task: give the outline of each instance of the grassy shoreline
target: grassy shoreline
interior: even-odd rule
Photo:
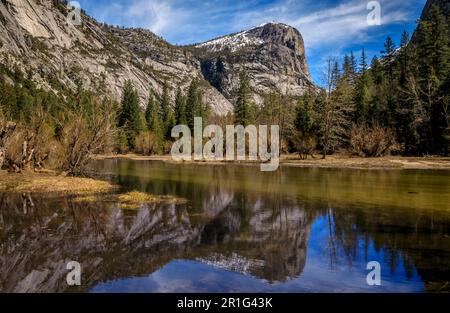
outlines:
[[[389,157],[369,158],[356,157],[343,155],[328,156],[325,160],[318,155],[314,158],[309,158],[306,160],[301,160],[298,155],[282,155],[280,159],[280,165],[287,166],[315,168],[358,169],[418,169],[422,170],[431,169],[435,170],[437,169],[450,170],[450,158],[442,157],[403,157],[393,156]],[[98,155],[94,158],[98,160],[117,159],[125,159],[139,161],[160,161],[177,164],[233,164],[250,165],[258,164],[260,162],[246,161],[176,161],[172,159],[170,155],[144,156],[133,154],[122,154],[120,155]]]
[[[41,172],[25,171],[21,173],[9,173],[6,171],[0,170],[0,192],[31,193],[43,193],[41,194],[52,193],[76,196],[107,193],[115,190],[117,187],[106,181],[98,180],[90,178],[72,177],[58,175],[56,172],[49,171]]]
[[[18,174],[0,170],[0,192],[58,194],[80,196],[98,195],[111,193],[118,188],[107,181],[92,178],[72,177],[62,176],[57,173],[52,171],[38,172],[28,171]],[[398,170],[414,169],[419,170],[450,170],[450,158],[436,157],[391,157],[371,158],[351,157],[342,155],[330,156],[324,160],[317,156],[314,159],[302,160],[296,155],[283,155],[280,160],[281,166],[291,167],[320,168],[347,169]],[[172,159],[170,155],[150,156],[141,156],[133,154],[125,155],[96,155],[95,160],[120,159],[125,159],[139,161],[160,161],[174,164],[225,165],[233,164],[248,165],[252,166],[260,162],[244,161],[240,162],[232,161],[189,161],[179,162]],[[152,202],[164,201],[164,199],[154,198]]]
[[[20,173],[9,173],[0,169],[0,193],[33,194],[37,194],[47,196],[56,195],[73,197],[72,202],[79,203],[112,202],[118,203],[122,209],[137,209],[143,204],[184,204],[188,200],[169,195],[165,196],[159,196],[137,191],[132,191],[125,193],[117,193],[118,187],[107,181],[89,178],[74,177],[62,176],[50,171],[42,172],[37,172],[27,171]]]

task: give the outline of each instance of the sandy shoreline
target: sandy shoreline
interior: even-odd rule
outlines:
[[[437,169],[450,170],[450,158],[440,157],[389,157],[371,158],[353,157],[340,155],[334,156],[328,156],[324,161],[320,156],[316,156],[314,159],[302,160],[296,155],[282,155],[280,161],[280,166],[288,166],[314,168],[337,168],[370,169],[422,169],[420,170],[431,169],[435,170]],[[138,161],[160,161],[177,164],[223,164],[221,165],[234,164],[249,165],[260,164],[259,162],[245,161],[185,161],[181,162],[173,160],[170,155],[148,156],[143,156],[132,154],[124,155],[98,155],[94,158],[98,160],[115,159],[126,159]]]

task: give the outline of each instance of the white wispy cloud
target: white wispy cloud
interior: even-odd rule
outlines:
[[[360,0],[348,0],[336,5],[328,5],[328,8],[317,10],[308,10],[308,3],[304,4],[289,0],[283,2],[279,2],[272,7],[264,11],[246,12],[241,15],[236,17],[235,21],[245,24],[251,21],[256,24],[269,19],[276,20],[293,26],[300,30],[305,40],[307,47],[311,48],[315,48],[319,46],[334,45],[338,43],[353,41],[363,42],[371,38],[370,31],[379,26],[370,26],[367,22],[367,17],[370,11],[366,10],[368,1]],[[398,23],[402,23],[412,20],[411,11],[408,7],[414,2],[384,0],[386,1],[380,1],[382,10],[382,26]],[[424,2],[419,0],[415,2]]]
[[[219,36],[243,30],[270,21],[282,22],[297,28],[303,35],[311,68],[321,66],[323,57],[331,55],[340,56],[343,52],[350,49],[357,50],[368,43],[381,42],[385,36],[392,33],[392,26],[410,25],[418,18],[426,0],[379,0],[382,9],[381,26],[370,26],[367,22],[368,11],[367,6],[369,0],[276,0],[269,1],[263,0],[248,0],[244,1],[224,0],[117,0],[110,1],[102,0],[94,2],[88,0],[79,0],[91,8],[90,13],[100,20],[115,24],[133,27],[144,27],[167,39],[170,43],[185,44],[202,42]]]
[[[280,21],[298,28],[305,38],[305,42],[308,47],[314,47],[325,44],[333,45],[337,42],[349,40],[357,40],[362,41],[369,38],[369,31],[374,27],[367,24],[367,0],[341,0],[337,5],[335,1],[322,2],[324,7],[318,8],[317,1],[307,0],[276,0],[270,4],[256,0],[241,2],[226,0],[208,0],[204,1],[186,0],[130,0],[125,3],[115,0],[99,10],[102,20],[117,20],[131,26],[147,28],[158,34],[183,44],[190,39],[196,41],[210,39],[205,36],[221,35],[231,32],[242,30],[272,20]],[[389,0],[380,1],[382,9],[382,24],[402,23],[411,20],[411,5],[420,5],[424,0],[397,1]]]
[[[162,0],[136,0],[131,2],[123,14],[134,21],[133,22],[158,34],[166,32],[178,26],[191,16],[186,11],[176,6],[172,1]]]

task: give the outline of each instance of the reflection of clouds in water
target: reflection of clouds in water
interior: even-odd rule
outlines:
[[[413,277],[409,278],[405,270],[402,266],[398,266],[395,272],[391,272],[390,266],[387,261],[382,249],[378,253],[371,242],[365,251],[363,238],[360,238],[357,243],[359,247],[357,255],[350,266],[347,257],[343,251],[338,251],[336,258],[332,267],[330,267],[329,258],[323,256],[329,255],[329,251],[327,242],[329,238],[328,220],[326,216],[317,219],[314,223],[312,227],[311,239],[308,245],[307,263],[301,276],[301,282],[304,287],[311,290],[330,292],[349,292],[357,290],[363,292],[424,292],[424,285],[416,270]],[[382,277],[382,286],[368,286],[366,282],[366,276],[368,272],[366,268],[367,261],[375,260],[381,263]],[[365,254],[367,251],[367,259]],[[400,265],[404,262],[399,262]]]
[[[62,283],[67,272],[54,264],[63,264],[65,257],[80,261],[86,270],[83,289],[95,292],[131,291],[244,291],[248,292],[269,291],[421,291],[424,287],[418,273],[425,280],[446,281],[449,274],[448,233],[449,217],[438,212],[414,209],[402,210],[398,208],[359,205],[350,207],[328,198],[324,201],[278,192],[279,184],[270,185],[270,176],[253,177],[240,174],[254,173],[247,168],[217,167],[210,171],[202,165],[202,175],[188,167],[165,166],[147,171],[160,178],[154,179],[137,175],[121,175],[119,183],[130,188],[157,194],[172,194],[191,199],[189,205],[144,205],[133,211],[123,211],[115,204],[75,204],[65,199],[50,200],[33,198],[34,208],[22,209],[30,203],[29,198],[9,197],[0,202],[0,279],[1,291],[20,290],[37,291],[65,291],[68,287]],[[378,260],[382,265],[383,287],[376,289],[365,284],[367,260]],[[307,180],[318,172],[292,169],[279,174],[286,189],[305,185],[294,184],[293,178],[301,177],[297,171],[301,171]],[[318,170],[320,181],[341,183],[343,178],[331,172]],[[34,270],[50,272],[43,281],[37,275],[27,276]],[[181,168],[189,173],[188,178],[181,175]],[[328,205],[338,208],[334,210],[324,210]],[[440,251],[430,258],[430,251]]]
[[[389,272],[389,264],[382,263],[382,287],[367,286],[366,281],[367,272],[365,268],[366,264],[364,255],[359,255],[350,267],[344,255],[339,257],[334,267],[330,268],[328,258],[323,256],[328,253],[326,243],[328,234],[325,226],[327,222],[324,217],[320,217],[314,222],[308,248],[308,252],[306,265],[302,273],[285,282],[270,283],[266,280],[249,275],[228,270],[214,265],[201,262],[182,260],[173,261],[154,273],[144,278],[138,278],[139,284],[132,284],[137,292],[270,292],[287,292],[291,291],[304,292],[404,292],[424,292],[424,285],[417,273],[412,278],[408,278],[405,269],[399,266],[394,273]],[[384,261],[385,257],[382,252],[377,253],[372,244],[368,252],[369,259]],[[95,291],[108,289],[100,286],[93,289]],[[116,282],[110,282],[106,284],[114,286]],[[124,282],[131,282],[127,278]],[[116,287],[123,288],[123,284]],[[129,285],[126,289],[130,289]]]

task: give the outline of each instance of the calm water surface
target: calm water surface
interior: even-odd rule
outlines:
[[[135,209],[122,209],[119,203],[109,202],[82,203],[69,198],[0,194],[0,291],[115,292],[409,292],[450,291],[450,171],[347,170],[282,167],[275,173],[261,173],[259,167],[231,165],[179,165],[147,161],[107,160],[93,163],[93,170],[120,186],[122,192],[138,190],[154,194],[179,196],[190,200],[185,205],[142,205]],[[66,265],[71,259],[82,263],[82,287],[68,287],[66,283]],[[376,261],[381,264],[382,286],[368,286],[366,281],[368,261]]]

